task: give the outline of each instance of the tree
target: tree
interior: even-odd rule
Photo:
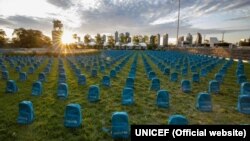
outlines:
[[[239,44],[239,46],[250,46],[250,42],[244,41],[240,41]]]
[[[84,43],[88,45],[89,44],[91,40],[91,36],[88,34],[87,33],[84,37]]]
[[[142,35],[138,35],[139,43],[143,42],[143,36]]]
[[[103,43],[102,42],[102,38],[100,34],[98,33],[95,37],[97,46],[98,46],[99,49]]]
[[[51,39],[51,38],[47,36],[43,36],[43,39],[42,39],[45,46],[50,47],[52,46]]]
[[[12,33],[13,37],[12,39],[14,48],[15,47],[28,48],[38,48],[46,46],[51,46],[51,39],[47,36],[43,35],[42,31],[30,29],[27,30],[23,28],[17,28],[19,29],[14,29],[14,32]]]
[[[7,41],[6,36],[6,34],[4,30],[0,29],[0,47],[1,47],[5,46]]]
[[[149,49],[156,49],[157,45],[156,44],[156,36],[152,35],[150,37],[150,42]]]
[[[77,42],[78,36],[77,34],[73,34],[72,36],[75,42]]]
[[[115,41],[113,36],[108,36],[108,44],[110,47],[114,47],[115,43]]]
[[[142,40],[142,42],[148,43],[149,39],[150,38],[146,35],[145,34]]]
[[[138,45],[140,41],[139,38],[138,34],[137,36],[136,34],[134,37],[133,35],[133,40],[134,44]]]
[[[127,43],[131,42],[131,38],[130,38],[129,34],[125,34],[125,43]]]
[[[156,45],[156,36],[152,35],[150,37],[150,44],[152,45]]]
[[[126,42],[126,37],[122,32],[119,37],[120,37],[120,43],[125,44]]]

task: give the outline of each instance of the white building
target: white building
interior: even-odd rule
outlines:
[[[209,44],[210,42],[210,47],[214,47],[214,44],[219,43],[218,39],[215,37],[210,37]]]
[[[157,34],[157,45],[159,48],[160,44],[160,34]]]
[[[115,42],[119,42],[118,32],[116,30],[115,35]]]

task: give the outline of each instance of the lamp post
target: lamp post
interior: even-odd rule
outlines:
[[[179,33],[179,29],[180,15],[180,0],[178,0],[179,2],[178,14],[178,18],[177,29],[177,34],[176,43],[176,47],[178,47],[178,39]]]

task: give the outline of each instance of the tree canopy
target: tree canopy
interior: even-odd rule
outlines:
[[[13,45],[14,47],[29,48],[38,48],[51,46],[51,39],[47,36],[44,35],[41,31],[37,30],[30,29],[18,28],[19,29],[14,29],[14,32],[12,33],[13,37],[12,39]]]
[[[101,35],[98,33],[95,37],[96,43],[99,48],[103,43],[103,41]]]
[[[108,36],[108,44],[110,47],[114,47],[115,43],[115,41],[113,36]]]
[[[5,31],[1,29],[0,30],[0,47],[6,46],[5,45],[7,41],[6,36],[6,35]]]
[[[133,40],[134,44],[138,45],[140,43],[140,39],[138,38],[141,38],[137,35],[135,35],[134,37],[133,35]]]
[[[239,44],[241,46],[250,46],[250,36],[249,39],[244,40],[246,41],[240,41]]]
[[[87,33],[84,37],[84,43],[88,45],[89,44],[91,40],[91,36],[88,34]]]

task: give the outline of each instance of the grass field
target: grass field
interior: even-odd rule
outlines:
[[[111,116],[114,111],[128,111],[130,124],[167,124],[168,117],[173,114],[184,114],[188,119],[190,124],[250,124],[250,115],[245,115],[238,112],[236,108],[238,96],[240,90],[240,86],[236,81],[236,73],[237,62],[234,63],[228,70],[218,95],[212,94],[213,112],[200,112],[195,108],[196,97],[199,92],[207,91],[209,81],[214,79],[214,75],[222,66],[222,64],[218,66],[204,78],[202,77],[200,83],[192,83],[192,92],[188,94],[182,92],[180,88],[180,81],[185,78],[191,80],[191,71],[188,76],[180,78],[178,82],[169,82],[169,76],[165,76],[144,52],[138,51],[134,51],[132,56],[122,70],[118,73],[117,78],[111,80],[111,87],[107,88],[100,85],[101,93],[101,100],[97,103],[88,103],[87,96],[89,86],[95,84],[101,84],[101,79],[103,75],[108,75],[111,69],[106,69],[104,73],[98,72],[98,77],[94,78],[90,77],[90,73],[85,69],[81,69],[83,73],[87,76],[87,86],[78,86],[76,77],[65,58],[63,62],[67,77],[67,83],[69,87],[69,95],[67,100],[59,100],[56,95],[58,82],[58,58],[53,58],[54,61],[52,65],[51,70],[47,77],[47,82],[43,83],[43,95],[36,97],[31,95],[31,87],[33,82],[38,79],[38,73],[43,71],[48,62],[48,59],[42,64],[34,74],[28,75],[28,80],[24,82],[18,81],[19,75],[14,69],[10,69],[9,63],[5,63],[10,74],[10,79],[16,80],[19,90],[16,94],[5,94],[6,81],[0,79],[0,141],[15,140],[27,141],[34,140],[47,140],[51,141],[56,140],[66,140],[103,141],[112,140],[110,135],[102,131],[102,127],[110,128],[111,124]],[[150,81],[147,77],[142,58],[142,53],[146,57],[148,62],[161,80],[161,89],[167,89],[170,93],[170,109],[161,109],[156,106],[156,91],[149,91]],[[125,85],[125,82],[132,63],[136,54],[138,54],[138,61],[135,82],[135,104],[132,106],[121,106],[121,92]],[[64,127],[63,120],[65,106],[70,103],[77,103],[81,105],[83,116],[83,124],[82,128],[76,129],[69,129]],[[31,124],[27,126],[19,125],[16,121],[18,114],[18,103],[24,100],[29,100],[33,102],[35,113],[35,121]],[[245,73],[250,80],[250,64],[244,64],[245,68]],[[26,72],[29,66],[27,66],[21,70]],[[114,68],[120,61],[110,67]]]

